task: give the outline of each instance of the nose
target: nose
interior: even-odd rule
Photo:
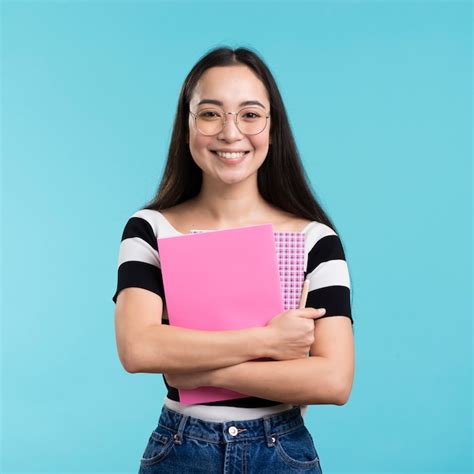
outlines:
[[[234,140],[242,137],[242,133],[240,131],[237,127],[235,119],[235,115],[229,113],[226,114],[227,119],[225,124],[222,130],[219,134],[219,138],[223,138],[227,140]]]

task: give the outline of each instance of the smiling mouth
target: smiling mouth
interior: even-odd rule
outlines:
[[[227,157],[220,155],[215,151],[214,150],[210,150],[211,152],[212,153],[217,156],[217,157],[222,159],[231,161],[234,160],[236,161],[241,159],[250,153],[250,150],[244,152],[243,154],[239,153],[237,157]]]
[[[230,164],[237,164],[243,161],[250,152],[251,150],[246,151],[243,155],[240,155],[234,158],[227,158],[223,156],[220,156],[216,151],[210,150],[216,157],[219,161]]]

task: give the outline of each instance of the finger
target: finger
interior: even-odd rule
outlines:
[[[306,310],[302,313],[300,313],[301,317],[312,318],[317,318],[322,316],[325,314],[326,310],[325,308],[321,308],[317,309],[309,307],[303,309]]]

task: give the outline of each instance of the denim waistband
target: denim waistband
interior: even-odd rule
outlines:
[[[276,436],[298,429],[304,422],[301,413],[300,407],[294,407],[286,411],[261,417],[257,419],[220,422],[211,422],[176,412],[163,405],[161,415],[158,422],[159,426],[170,431],[173,436],[174,442],[179,444],[184,436],[212,443],[229,443],[254,440],[264,437],[269,447],[274,445]]]

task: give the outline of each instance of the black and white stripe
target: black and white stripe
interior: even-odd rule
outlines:
[[[350,277],[344,251],[339,237],[329,226],[315,221],[313,226],[307,231],[305,239],[305,278],[309,278],[310,282],[306,307],[325,308],[326,312],[324,316],[318,319],[334,316],[345,316],[350,318],[353,325],[350,300]]]
[[[129,287],[140,287],[151,291],[157,294],[165,301],[165,297],[161,267],[157,244],[158,227],[155,212],[151,210],[140,210],[131,217],[126,224],[123,233],[119,251],[117,287],[116,291],[112,299],[116,303],[119,292],[123,289]]]

